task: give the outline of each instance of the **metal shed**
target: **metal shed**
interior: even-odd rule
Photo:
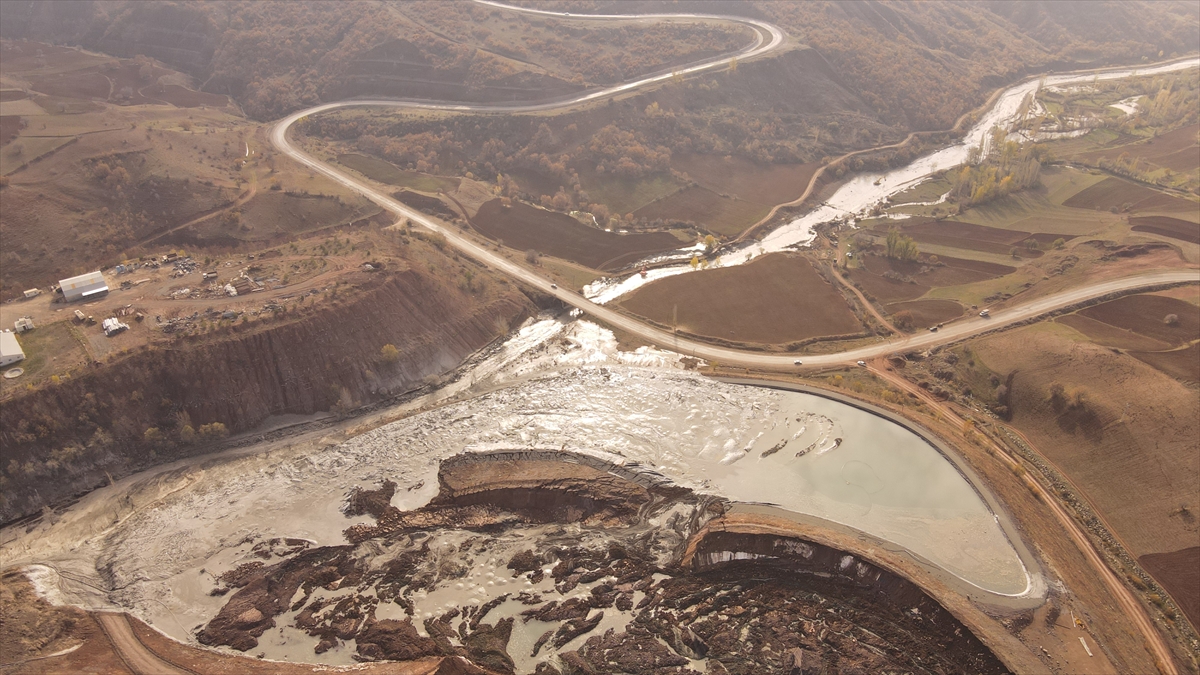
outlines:
[[[25,355],[19,344],[15,334],[6,330],[0,333],[0,367],[6,366],[24,359]]]
[[[60,281],[60,286],[65,301],[88,300],[101,296],[109,291],[108,284],[99,270]]]

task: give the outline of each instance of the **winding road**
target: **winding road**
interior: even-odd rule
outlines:
[[[721,347],[681,337],[591,301],[576,292],[554,287],[549,279],[466,237],[447,223],[407,206],[354,177],[306,153],[288,140],[288,130],[298,121],[311,115],[341,108],[371,106],[473,113],[519,113],[564,109],[662,82],[678,73],[693,73],[725,66],[732,57],[746,58],[764,55],[783,47],[786,37],[780,28],[760,20],[700,14],[586,15],[519,8],[485,0],[476,2],[508,10],[563,18],[599,20],[658,19],[717,19],[741,23],[755,29],[756,41],[741,50],[669,72],[654,75],[570,98],[525,105],[479,105],[408,100],[353,100],[324,104],[294,113],[276,123],[268,136],[279,152],[367,198],[391,212],[443,235],[452,247],[494,269],[553,296],[600,321],[652,343],[722,364],[761,368],[795,368],[795,356]],[[1200,282],[1200,270],[1177,270],[1144,273],[1050,295],[1020,306],[994,312],[990,318],[979,317],[947,326],[938,332],[918,334],[842,352],[803,357],[804,366],[824,366],[851,363],[897,352],[927,349],[1028,320],[1062,308],[1115,293],[1174,283]]]

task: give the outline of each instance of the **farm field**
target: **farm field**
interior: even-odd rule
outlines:
[[[519,251],[535,250],[540,253],[572,261],[599,270],[613,270],[651,254],[680,248],[685,243],[670,233],[618,234],[586,226],[573,218],[564,214],[537,208],[517,201],[506,206],[501,199],[495,199],[482,205],[471,221],[472,226],[483,235]]]
[[[656,281],[643,287],[619,303],[624,309],[667,326],[677,322],[679,331],[729,341],[764,344],[782,344],[820,337],[860,334],[864,328],[839,292],[819,275],[806,257],[786,254],[771,254],[745,265],[709,270],[702,274],[681,274]]]
[[[918,261],[908,262],[890,259],[872,252],[859,254],[857,267],[845,271],[847,279],[881,304],[891,313],[913,308],[901,304],[923,297],[932,290],[959,287],[1003,277],[1016,271],[1015,267],[991,262],[946,256],[925,255]],[[915,306],[925,312],[934,312],[931,316],[943,316],[952,310],[945,304],[927,304]],[[922,328],[948,319],[942,318],[928,323],[917,322],[914,326]],[[939,303],[956,299],[951,297],[937,297],[928,300]],[[977,304],[963,300],[967,304]]]
[[[1200,567],[1200,546],[1194,546],[1169,553],[1143,555],[1139,559],[1139,563],[1165,587],[1194,625],[1200,625],[1200,574],[1196,572]],[[1195,517],[1190,511],[1186,514],[1195,522]],[[1185,514],[1181,512],[1179,516],[1183,518]]]
[[[1129,219],[1133,231],[1151,233],[1194,244],[1200,244],[1200,223],[1164,216],[1147,216],[1145,217],[1133,217]]]
[[[1200,436],[1200,402],[1188,385],[1130,355],[1090,342],[1086,336],[1058,323],[1036,325],[968,342],[967,348],[975,361],[1006,385],[1012,425],[1025,434],[1042,453],[1068,475],[1137,559],[1148,555],[1187,556],[1183,551],[1196,546],[1197,528],[1193,514],[1200,508],[1195,486],[1200,475],[1200,458],[1195,451],[1195,439]],[[1188,584],[1177,572],[1152,565],[1147,569],[1173,593]],[[1186,606],[1190,601],[1186,594],[1177,601]]]
[[[390,163],[383,160],[355,153],[344,153],[337,156],[337,162],[360,173],[370,179],[393,186],[402,187],[424,192],[452,191],[458,187],[459,179],[442,176],[436,176],[419,172],[402,170]]]

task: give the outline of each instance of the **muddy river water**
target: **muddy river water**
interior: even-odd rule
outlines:
[[[854,407],[818,396],[714,381],[681,368],[678,355],[649,349],[620,353],[610,332],[588,322],[545,319],[527,326],[455,385],[493,389],[487,393],[411,416],[337,444],[189,464],[132,477],[93,493],[58,517],[31,530],[4,531],[3,564],[48,563],[66,576],[45,575],[44,588],[61,599],[89,606],[126,608],[179,640],[194,641],[194,630],[214,616],[226,598],[209,596],[217,575],[255,558],[254,547],[267,540],[298,537],[320,545],[345,544],[341,530],[370,517],[347,518],[340,511],[348,492],[357,487],[371,488],[386,478],[400,485],[391,503],[404,510],[419,507],[435,494],[438,461],[462,451],[528,448],[610,453],[652,468],[684,486],[737,501],[764,502],[847,526],[904,548],[978,588],[1003,596],[1041,592],[1040,579],[1030,576],[991,511],[974,488],[934,447],[908,429]],[[314,657],[311,639],[281,621],[261,645],[268,658],[347,663],[353,649],[340,647]],[[443,591],[444,595],[500,592],[483,586]],[[448,599],[434,597],[429,611],[436,612]]]
[[[904,191],[940,172],[965,163],[971,147],[987,145],[992,128],[1010,129],[1017,121],[1022,101],[1043,85],[1058,86],[1139,76],[1146,76],[1200,67],[1200,59],[1193,58],[1142,68],[1056,74],[1014,85],[997,96],[994,103],[958,142],[923,156],[905,166],[885,172],[857,174],[843,185],[826,201],[804,214],[771,231],[761,240],[733,247],[714,261],[713,266],[727,266],[743,264],[761,255],[810,244],[815,236],[813,226],[832,221],[860,217],[887,198]],[[604,304],[657,279],[694,271],[687,262],[694,254],[694,248],[690,248],[674,254],[656,256],[653,262],[679,258],[680,264],[650,270],[644,278],[638,274],[595,282],[584,289],[584,294],[593,301]],[[804,186],[797,186],[798,194]]]

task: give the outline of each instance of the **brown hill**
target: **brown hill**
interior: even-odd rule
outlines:
[[[454,368],[469,354],[492,341],[533,310],[531,301],[511,286],[494,284],[495,292],[482,295],[467,294],[425,271],[411,269],[391,274],[348,301],[290,323],[282,316],[277,325],[252,332],[233,332],[226,339],[133,353],[91,372],[5,402],[0,414],[0,443],[4,448],[5,471],[0,499],[0,521],[8,521],[104,483],[106,473],[118,478],[146,466],[205,451],[203,440],[214,440],[229,432],[250,430],[270,416],[344,410],[419,386],[423,379]],[[389,343],[398,349],[391,357],[380,350]]]

